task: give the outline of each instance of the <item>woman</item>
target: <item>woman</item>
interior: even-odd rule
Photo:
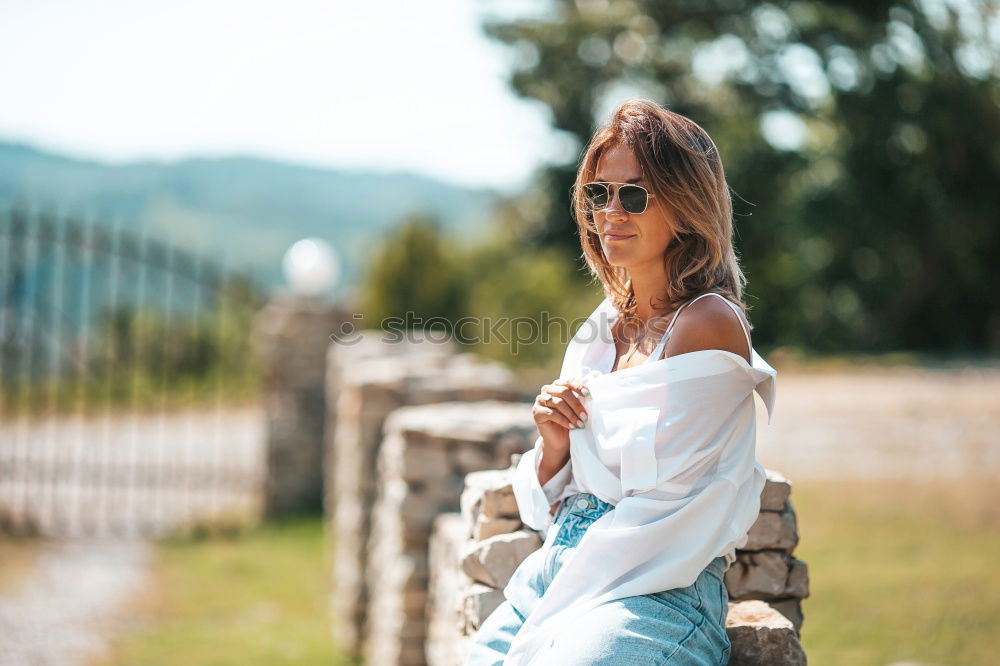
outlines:
[[[467,666],[486,664],[726,664],[732,647],[724,629],[728,598],[723,576],[757,516],[766,474],[755,456],[755,390],[761,394],[770,420],[774,402],[776,373],[753,349],[741,297],[745,280],[733,248],[731,201],[718,150],[704,130],[692,121],[644,99],[621,104],[608,126],[598,130],[585,152],[573,190],[573,206],[586,262],[603,284],[606,297],[568,344],[559,379],[543,387],[532,409],[540,436],[516,467],[513,489],[524,524],[547,534],[543,546],[523,561],[504,590],[506,600],[485,620],[473,640]]]

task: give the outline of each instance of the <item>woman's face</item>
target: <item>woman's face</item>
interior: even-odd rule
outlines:
[[[674,216],[658,197],[650,198],[646,210],[640,214],[630,213],[623,209],[619,200],[616,185],[613,197],[606,208],[594,212],[594,220],[606,258],[612,265],[626,268],[632,273],[646,266],[662,268],[662,257],[674,236],[676,225]],[[594,180],[619,183],[634,183],[649,188],[644,180],[641,168],[632,151],[624,146],[614,146],[605,152],[599,159]]]

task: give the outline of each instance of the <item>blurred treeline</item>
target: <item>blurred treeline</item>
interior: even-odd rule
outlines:
[[[213,399],[224,399],[228,402],[256,399],[260,384],[260,362],[253,348],[254,317],[265,302],[259,287],[243,276],[236,276],[221,284],[211,298],[211,306],[195,317],[176,318],[154,309],[121,305],[101,312],[97,328],[97,351],[86,358],[89,365],[79,376],[86,378],[90,386],[77,387],[76,395],[84,394],[91,403],[109,403],[162,408],[211,403]]]
[[[7,413],[64,411],[71,409],[87,412],[127,406],[132,409],[173,409],[194,405],[211,406],[216,399],[229,404],[251,401],[258,395],[260,380],[259,362],[251,347],[253,315],[262,303],[256,297],[250,302],[243,285],[232,284],[218,295],[218,306],[186,321],[171,321],[155,309],[122,305],[100,312],[88,353],[78,354],[58,372],[35,374],[30,377],[8,377],[3,386],[3,408]]]
[[[0,214],[0,243],[2,296],[0,350],[0,414],[74,409],[86,412],[124,406],[143,410],[248,400],[256,395],[260,381],[259,362],[252,350],[255,316],[264,303],[264,291],[250,273],[223,269],[210,261],[151,240],[145,242],[129,232],[15,210],[8,215]]]
[[[1000,13],[997,2],[736,2],[668,3],[652,1],[555,0],[545,19],[492,21],[483,28],[517,54],[509,82],[517,94],[548,106],[554,126],[575,148],[567,161],[540,169],[528,190],[498,208],[491,237],[472,246],[440,235],[433,221],[419,216],[407,221],[373,258],[363,292],[366,315],[376,320],[410,311],[421,317],[439,316],[454,322],[465,316],[538,317],[542,311],[571,319],[586,317],[601,298],[600,287],[588,280],[569,206],[569,192],[584,145],[612,108],[628,97],[647,97],[697,121],[713,136],[721,151],[734,201],[737,252],[750,281],[745,296],[755,328],[755,346],[762,351],[780,346],[807,354],[878,353],[901,350],[936,356],[980,356],[1000,350],[1000,234],[997,230],[1000,170]],[[508,345],[493,345],[484,351],[515,364],[558,363],[564,346],[537,344],[513,353]]]

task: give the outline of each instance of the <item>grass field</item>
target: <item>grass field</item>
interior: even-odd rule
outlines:
[[[881,666],[903,660],[936,665],[996,663],[994,632],[1000,624],[1000,572],[995,563],[1000,547],[1000,506],[995,489],[984,482],[931,484],[893,481],[811,481],[793,484],[792,497],[800,527],[800,542],[794,554],[809,564],[811,597],[804,601],[803,642],[811,663],[820,665]],[[161,545],[155,571],[157,588],[133,610],[146,624],[117,646],[116,666],[154,666],[183,663],[187,666],[316,665],[349,664],[328,639],[327,604],[328,587],[321,521],[316,517],[267,526],[236,539],[219,541],[180,541]]]
[[[792,498],[800,526],[800,543],[794,554],[809,564],[811,597],[803,601],[804,619],[802,638],[810,663],[826,665],[882,665],[904,660],[935,665],[997,664],[995,636],[1000,623],[1000,569],[995,565],[1000,547],[1000,504],[996,485],[985,481],[952,482],[943,484],[875,481],[812,481],[793,484]]]
[[[177,539],[160,543],[153,572],[155,582],[147,595],[133,603],[126,615],[134,625],[128,637],[115,644],[113,659],[98,663],[125,666],[218,666],[345,665],[353,663],[336,649],[330,638],[328,605],[331,592],[321,518],[317,516],[269,524],[228,539]]]

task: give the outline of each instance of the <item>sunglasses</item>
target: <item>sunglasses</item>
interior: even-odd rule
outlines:
[[[630,214],[641,214],[645,212],[650,198],[656,198],[643,187],[635,184],[622,183],[600,182],[595,181],[583,185],[582,190],[585,201],[592,210],[601,210],[607,208],[613,198],[611,186],[617,185],[617,192],[622,208]]]

